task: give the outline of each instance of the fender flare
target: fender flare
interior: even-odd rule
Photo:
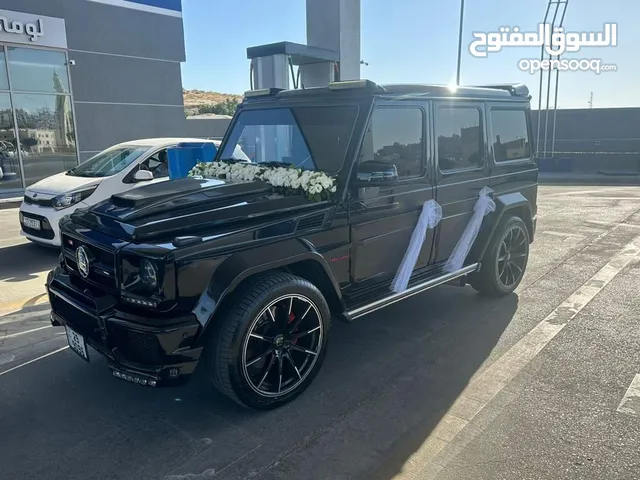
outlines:
[[[496,206],[496,210],[487,217],[487,221],[483,223],[477,239],[471,251],[470,258],[480,263],[499,224],[503,217],[512,212],[517,211],[519,216],[525,223],[529,232],[531,242],[533,239],[533,223],[531,205],[528,199],[519,192],[514,192],[496,196],[494,199]]]
[[[214,322],[213,318],[225,301],[231,297],[241,283],[251,277],[270,271],[288,269],[295,265],[294,274],[300,274],[304,278],[315,275],[321,275],[322,287],[318,286],[328,302],[332,312],[339,310],[341,314],[345,309],[340,289],[327,262],[311,243],[303,239],[294,239],[274,244],[266,245],[260,248],[231,254],[214,271],[207,287],[192,311],[203,328],[200,338],[204,337]],[[307,269],[315,264],[316,268]],[[280,253],[286,251],[286,256]],[[277,250],[278,255],[274,256]]]

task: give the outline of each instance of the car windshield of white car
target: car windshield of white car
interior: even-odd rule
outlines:
[[[244,111],[239,114],[218,159],[234,159],[234,152],[239,148],[248,155],[252,162],[270,166],[293,166],[304,169],[322,171],[333,174],[342,168],[358,111],[356,106],[314,106],[308,107],[274,108]]]
[[[128,147],[123,147],[108,149],[100,153],[80,164],[76,167],[68,171],[66,175],[84,177],[105,177],[114,175],[122,171],[130,165],[151,147],[147,146],[130,146]]]

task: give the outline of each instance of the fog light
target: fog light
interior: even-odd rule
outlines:
[[[124,295],[121,297],[126,301],[134,305],[146,307],[155,308],[157,307],[157,302],[150,300],[140,298],[136,298]]]
[[[145,386],[155,387],[157,384],[156,380],[147,379],[145,378],[117,371],[118,370],[112,370],[112,374],[116,377],[123,380]]]

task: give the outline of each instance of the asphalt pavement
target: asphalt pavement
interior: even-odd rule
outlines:
[[[266,414],[245,410],[216,393],[200,375],[184,388],[155,390],[126,383],[111,376],[104,361],[92,350],[89,364],[68,350],[63,329],[49,326],[47,306],[42,300],[44,275],[56,262],[57,252],[29,244],[19,236],[16,209],[0,211],[0,478],[63,480],[123,479],[184,480],[211,479],[441,479],[640,479],[640,331],[637,326],[640,303],[637,292],[640,281],[640,187],[544,186],[540,188],[538,229],[525,279],[514,295],[497,300],[480,297],[469,287],[442,286],[389,307],[349,324],[333,323],[327,360],[312,386],[292,404]]]

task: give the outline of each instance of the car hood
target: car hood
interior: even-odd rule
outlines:
[[[96,186],[102,182],[103,178],[97,178],[81,177],[68,175],[64,172],[46,178],[30,186],[26,189],[26,193],[31,192],[52,195],[57,195],[65,193],[73,192]]]
[[[262,182],[236,182],[228,183],[218,180],[204,180],[185,178],[147,186],[116,195],[86,210],[78,211],[72,215],[72,220],[91,228],[106,231],[125,241],[138,242],[192,235],[211,236],[244,229],[255,229],[264,224],[289,222],[293,231],[292,215],[329,207],[328,201],[317,202],[309,200],[303,195],[282,196],[273,193],[272,187]]]

